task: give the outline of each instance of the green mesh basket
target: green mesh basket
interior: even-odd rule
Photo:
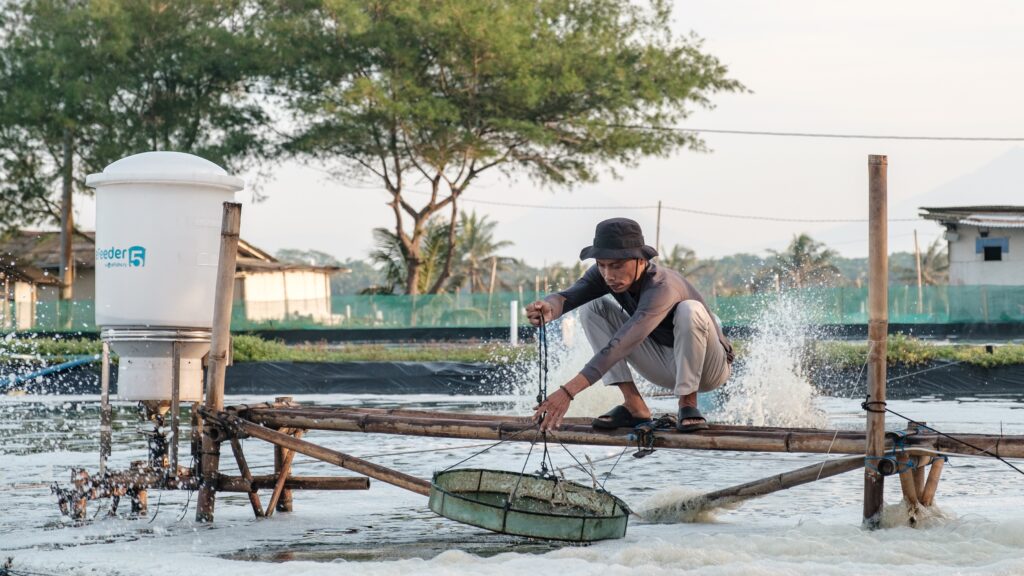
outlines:
[[[432,481],[429,503],[430,509],[443,517],[500,533],[535,538],[579,542],[621,538],[625,535],[630,511],[624,502],[606,491],[588,487],[574,482],[512,472],[477,469],[459,469],[435,473]]]

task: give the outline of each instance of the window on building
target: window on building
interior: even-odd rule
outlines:
[[[985,246],[984,249],[984,261],[1002,261],[1002,246]]]

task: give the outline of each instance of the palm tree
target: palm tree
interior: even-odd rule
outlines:
[[[497,223],[489,220],[486,215],[477,217],[475,210],[471,213],[461,212],[456,241],[457,263],[454,280],[456,285],[465,280],[471,293],[487,292],[491,288],[484,282],[485,277],[489,280],[492,263],[500,270],[513,260],[496,254],[499,250],[514,245],[509,241],[494,241],[494,229]]]
[[[758,274],[757,283],[764,287],[766,283],[773,283],[776,276],[783,287],[800,288],[815,285],[829,285],[840,279],[840,272],[833,262],[837,255],[835,251],[827,248],[823,243],[815,241],[807,233],[795,236],[785,251],[781,252],[773,250],[769,250],[775,259]]]
[[[949,272],[949,260],[946,246],[940,237],[935,240],[921,256],[921,279],[923,285],[941,285],[948,284]],[[901,267],[894,270],[900,280],[909,284],[917,284],[917,272],[916,267]]]
[[[676,244],[666,254],[663,248],[656,262],[660,265],[688,275],[696,273],[699,269],[703,267],[694,250],[682,245]]]
[[[376,293],[393,293],[397,287],[406,285],[408,276],[407,259],[402,243],[392,230],[376,227],[373,231],[376,247],[370,254],[370,261],[378,266],[385,279],[385,286],[375,290]],[[420,266],[416,287],[419,294],[427,294],[442,272],[448,244],[448,224],[441,218],[434,218],[428,224],[420,246]]]

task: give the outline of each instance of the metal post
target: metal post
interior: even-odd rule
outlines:
[[[230,324],[240,221],[241,203],[224,202],[220,252],[215,299],[213,325],[205,394],[205,407],[213,413],[223,410],[224,382],[228,352],[227,348],[230,344]],[[211,435],[213,426],[205,422],[202,445],[201,480],[197,504],[196,521],[212,523],[214,515],[215,491],[218,476],[220,443]]]
[[[869,160],[869,272],[868,382],[868,408],[867,417],[865,483],[863,515],[864,526],[871,529],[878,528],[880,524],[884,489],[884,476],[873,466],[884,453],[886,382],[886,360],[888,317],[887,292],[888,277],[887,236],[887,157],[883,155],[870,155]]]
[[[100,419],[100,456],[99,473],[102,477],[106,471],[107,460],[111,454],[112,448],[112,412],[109,399],[110,375],[110,350],[108,341],[102,341],[101,373],[101,396]]]
[[[518,312],[519,302],[513,299],[510,303],[510,344],[515,347],[518,343]]]
[[[169,445],[169,463],[166,475],[176,477],[178,468],[180,416],[180,379],[181,357],[180,342],[174,341],[172,345],[172,379],[170,415],[171,415],[171,439]]]

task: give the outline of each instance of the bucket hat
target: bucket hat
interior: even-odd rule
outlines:
[[[628,259],[639,258],[650,259],[656,257],[658,253],[656,249],[645,244],[642,232],[638,223],[628,218],[613,218],[597,223],[593,244],[582,249],[580,255],[581,261],[592,258],[599,259]]]

